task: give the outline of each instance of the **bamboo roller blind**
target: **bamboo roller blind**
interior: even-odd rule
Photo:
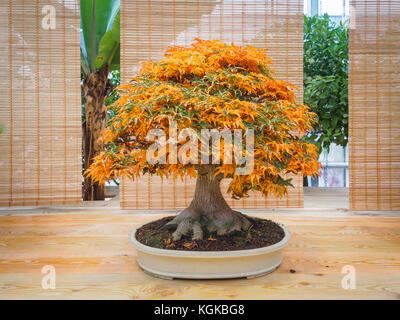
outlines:
[[[350,210],[400,210],[400,1],[354,1],[350,0],[350,24],[351,22],[349,49],[350,58],[349,71],[349,95],[350,121],[349,125],[350,157],[349,167],[350,177]]]
[[[203,39],[217,39],[238,45],[249,44],[257,47],[269,49],[268,53],[274,62],[276,76],[294,83],[299,89],[298,100],[302,101],[303,17],[303,0],[229,0],[225,1],[205,0],[121,0],[121,74],[122,82],[128,81],[138,70],[142,61],[160,59],[169,45],[190,45],[196,37]],[[163,180],[156,176],[145,176],[132,182],[123,180],[121,184],[121,209],[168,209],[183,208],[189,204],[194,192],[195,180],[187,178],[183,181]],[[233,201],[229,196],[225,197],[232,207],[238,208],[303,207],[302,177],[296,176],[293,181],[296,188],[289,191],[289,195],[285,199],[264,198],[258,193],[251,194],[249,198]],[[224,181],[221,190],[226,190],[228,181]]]
[[[52,205],[76,203],[81,200],[81,145],[80,34],[79,1],[71,0],[39,0],[33,1],[9,0],[2,1],[0,15],[1,76],[0,81],[0,122],[3,126],[3,134],[0,134],[0,206],[23,205]],[[56,11],[55,29],[44,29],[42,21],[47,15],[41,11],[45,5],[52,5]]]

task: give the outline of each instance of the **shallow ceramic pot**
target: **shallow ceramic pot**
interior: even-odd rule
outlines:
[[[282,260],[282,250],[288,243],[291,237],[290,231],[280,224],[285,233],[284,238],[279,242],[273,245],[261,248],[245,250],[219,251],[190,251],[161,249],[147,246],[139,242],[135,237],[137,228],[130,233],[130,240],[137,250],[137,261],[139,265],[145,272],[157,277],[168,279],[178,278],[183,279],[215,279],[238,278],[252,278],[270,273],[279,267]]]

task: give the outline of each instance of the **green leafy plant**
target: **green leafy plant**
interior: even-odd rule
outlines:
[[[82,116],[83,122],[83,140],[84,170],[88,169],[94,157],[104,150],[104,145],[100,139],[101,133],[105,126],[107,119],[107,115],[103,108],[104,104],[111,101],[106,101],[117,97],[109,97],[114,87],[113,78],[120,67],[120,0],[83,0],[80,2],[81,22],[81,64],[83,104]],[[89,177],[84,177],[83,194],[83,200],[104,200],[104,185],[94,181]]]
[[[109,79],[111,83],[114,88],[118,87],[120,84],[120,70],[118,69],[119,70],[114,70],[110,72],[109,77]],[[106,98],[105,102],[105,106],[108,106],[115,102],[118,98],[119,96],[116,91],[112,91],[110,95]],[[106,110],[110,113],[111,112],[110,110]],[[110,114],[109,113],[108,118],[110,117]]]
[[[330,144],[334,143],[341,146],[346,146],[348,141],[348,28],[347,23],[336,23],[330,20],[328,14],[321,17],[317,16],[308,17],[304,16],[304,103],[310,107],[312,111],[318,115],[319,123],[314,125],[313,129],[309,134],[308,139],[318,146],[320,153],[324,147],[329,151]]]

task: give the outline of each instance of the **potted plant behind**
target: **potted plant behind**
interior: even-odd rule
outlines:
[[[113,116],[104,131],[102,137],[107,149],[95,158],[87,173],[93,180],[101,182],[118,177],[136,178],[143,174],[154,174],[164,177],[183,177],[187,175],[197,179],[193,200],[190,205],[176,216],[164,218],[142,226],[131,233],[131,239],[138,250],[138,261],[143,269],[156,275],[171,278],[218,278],[251,277],[270,272],[279,266],[282,258],[281,249],[289,242],[290,234],[286,228],[268,220],[247,216],[230,208],[220,190],[221,179],[231,178],[228,191],[235,200],[244,197],[252,190],[259,191],[265,196],[272,194],[279,197],[286,195],[288,187],[292,186],[289,174],[313,175],[318,173],[317,149],[315,145],[305,141],[304,134],[312,128],[317,116],[306,106],[296,103],[292,85],[274,78],[265,50],[224,44],[220,41],[205,41],[197,39],[191,47],[170,47],[161,61],[144,63],[139,75],[117,88],[120,98],[108,108]]]

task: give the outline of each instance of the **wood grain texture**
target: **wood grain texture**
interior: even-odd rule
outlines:
[[[157,279],[144,274],[136,264],[136,251],[128,240],[128,234],[135,226],[164,216],[157,214],[100,214],[102,209],[98,209],[99,214],[85,214],[83,210],[74,214],[0,216],[0,299],[7,299],[400,299],[400,216],[319,216],[284,214],[262,214],[257,216],[267,217],[284,224],[292,231],[293,238],[285,250],[283,263],[275,273],[266,276],[249,280],[197,281],[176,280],[172,281]],[[41,267],[50,264],[56,268],[57,279],[55,291],[41,289]],[[341,288],[342,268],[347,264],[356,268],[356,290],[345,290]],[[290,273],[289,269],[295,269],[296,273]]]

